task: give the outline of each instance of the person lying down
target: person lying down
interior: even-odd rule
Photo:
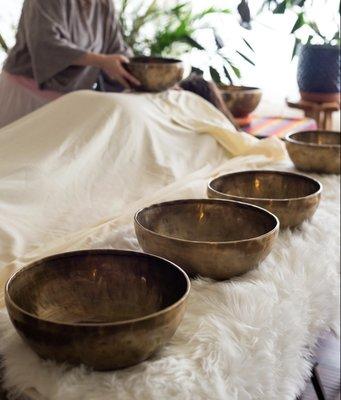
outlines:
[[[187,90],[171,90],[157,94],[115,93],[111,94],[91,91],[78,91],[66,95],[9,125],[0,129],[0,280],[4,281],[22,262],[23,258],[57,239],[74,232],[95,226],[102,221],[120,213],[137,200],[150,197],[160,189],[175,182],[183,180],[190,174],[203,168],[207,168],[212,171],[232,157],[247,155],[264,155],[275,161],[285,157],[285,152],[280,141],[276,139],[259,140],[243,132],[238,132],[222,112],[210,102]]]

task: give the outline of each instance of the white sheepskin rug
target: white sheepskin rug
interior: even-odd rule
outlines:
[[[11,325],[5,312],[0,315],[0,350],[4,363],[4,387],[14,395],[30,393],[33,399],[66,400],[230,400],[292,400],[300,393],[310,372],[309,357],[321,332],[331,328],[337,331],[339,307],[339,178],[334,176],[318,177],[323,184],[324,189],[322,202],[312,221],[305,222],[301,228],[294,231],[287,230],[281,233],[273,251],[260,267],[244,276],[224,282],[216,282],[200,279],[193,282],[187,312],[173,339],[155,357],[135,367],[114,372],[99,373],[91,371],[83,367],[73,368],[41,360],[18,337]],[[125,225],[115,234],[117,238],[129,238],[110,242],[112,246],[138,249],[131,225]],[[100,247],[101,243],[93,243],[93,247]]]

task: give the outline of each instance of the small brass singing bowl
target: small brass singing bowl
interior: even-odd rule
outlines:
[[[140,91],[155,92],[160,92],[169,89],[182,80],[184,73],[184,66],[181,60],[169,58],[157,57],[132,57],[127,65],[126,63],[126,69],[136,78],[140,81],[141,85],[135,89]]]
[[[295,166],[298,170],[330,174],[340,174],[340,132],[318,130],[316,131],[305,131],[289,134],[285,137],[286,147],[289,155]]]
[[[209,198],[217,198],[235,200],[253,204],[266,209],[278,217],[281,228],[295,227],[301,224],[303,221],[312,217],[319,205],[322,189],[322,185],[316,180],[301,174],[277,171],[263,170],[255,170],[251,171],[244,171],[223,175],[210,181],[208,185],[207,192]]]
[[[42,358],[73,364],[84,364],[96,370],[109,370],[131,366],[150,357],[173,336],[184,314],[186,301],[190,288],[189,278],[179,267],[168,261],[148,254],[115,250],[87,250],[55,255],[36,262],[22,269],[8,280],[5,291],[5,301],[10,318],[17,331],[28,345]]]
[[[279,225],[278,219],[274,215],[263,209],[248,204],[231,201],[202,199],[196,200],[180,200],[156,204],[138,211],[135,215],[135,231],[140,245],[144,251],[161,256],[176,263],[192,276],[198,275],[218,280],[224,280],[246,272],[256,267],[269,254],[278,235]]]

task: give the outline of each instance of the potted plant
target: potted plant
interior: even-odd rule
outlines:
[[[155,0],[146,1],[142,0],[138,2],[130,0],[121,0],[119,7],[122,29],[126,43],[132,48],[135,54],[140,55],[165,56],[175,57],[190,52],[194,50],[201,54],[206,66],[202,69],[197,65],[192,65],[192,70],[199,74],[207,72],[218,85],[224,81],[231,83],[236,79],[241,77],[240,71],[236,64],[240,60],[253,64],[252,56],[245,54],[245,50],[252,53],[253,49],[249,42],[243,39],[244,50],[227,48],[222,39],[217,33],[214,26],[205,18],[216,13],[222,15],[232,12],[228,9],[223,9],[215,7],[210,7],[198,12],[194,12],[190,1],[180,2],[176,0],[171,7],[161,1]],[[210,30],[212,34],[212,46],[208,49],[197,39],[197,35],[203,29]]]
[[[296,19],[291,31],[295,38],[295,43],[293,51],[293,57],[298,56],[297,81],[302,99],[315,102],[325,102],[340,101],[340,36],[339,27],[340,7],[331,14],[330,20],[327,28],[321,29],[319,20],[311,13],[314,7],[313,0],[266,0],[265,3],[274,14],[282,14],[288,11],[296,14]],[[327,13],[323,10],[323,17],[326,18]]]
[[[174,6],[166,6],[157,0],[152,0],[147,4],[142,0],[138,3],[130,0],[122,0],[120,10],[120,20],[126,43],[132,48],[135,54],[140,55],[165,56],[176,57],[193,51],[200,54],[204,65],[192,65],[192,71],[203,76],[205,71],[221,90],[225,103],[235,117],[244,118],[257,107],[261,98],[261,89],[233,85],[235,79],[241,77],[240,69],[236,65],[241,61],[254,65],[252,58],[253,50],[252,45],[244,38],[240,38],[244,49],[237,49],[225,45],[224,41],[218,34],[215,28],[207,19],[209,15],[218,14],[222,15],[231,13],[230,9],[222,9],[214,7],[210,7],[194,13],[191,1],[180,2],[176,1]],[[210,48],[205,48],[197,38],[198,33],[204,29],[210,31],[212,42]],[[245,49],[249,54],[245,54]]]

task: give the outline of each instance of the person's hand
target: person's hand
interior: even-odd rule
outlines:
[[[130,88],[132,84],[134,86],[139,86],[140,82],[124,68],[124,63],[129,63],[129,59],[123,55],[117,54],[112,54],[108,55],[102,55],[100,64],[100,68],[107,74],[110,79],[115,80],[122,84],[125,88]]]

